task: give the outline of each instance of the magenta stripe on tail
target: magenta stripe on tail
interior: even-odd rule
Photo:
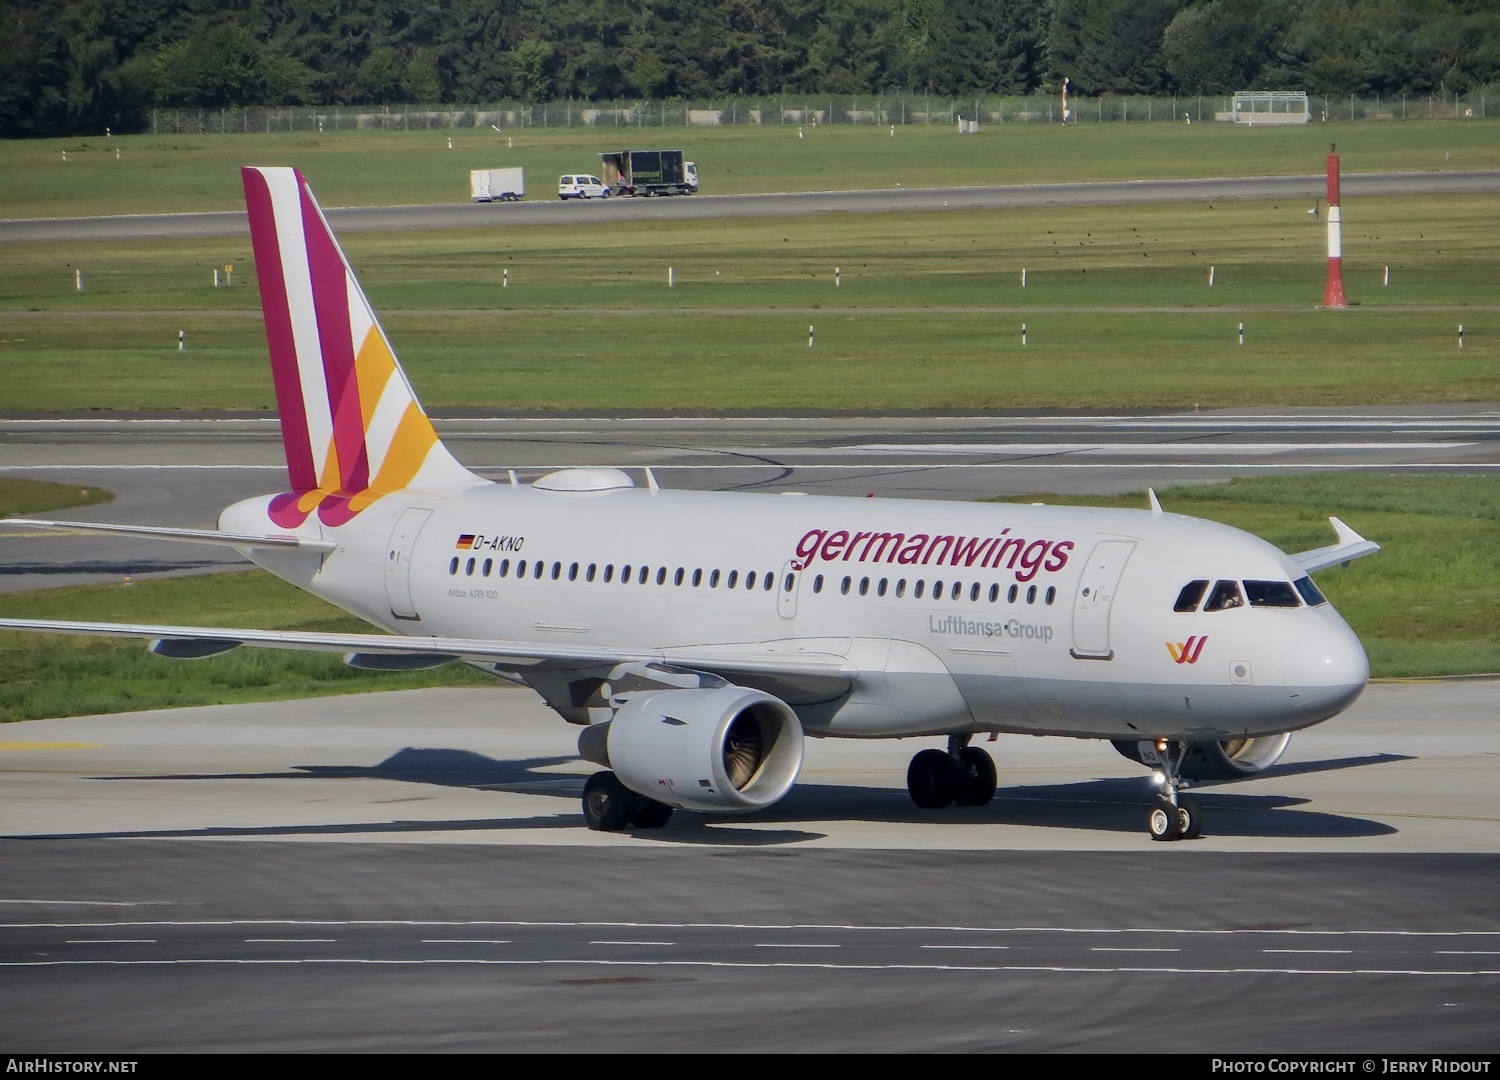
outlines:
[[[338,457],[340,490],[353,493],[368,487],[368,460],[356,377],[350,319],[347,272],[340,252],[299,173],[298,179],[311,280],[336,450]]]
[[[286,285],[269,186],[259,170],[244,168],[242,173],[268,346],[290,484],[294,491],[308,490],[318,486],[303,400]]]

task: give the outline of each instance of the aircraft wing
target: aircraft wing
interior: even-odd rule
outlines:
[[[223,653],[239,646],[344,653],[356,658],[353,666],[382,668],[378,658],[406,658],[405,667],[435,666],[456,660],[498,663],[517,668],[582,668],[628,664],[659,664],[713,673],[732,679],[735,675],[794,679],[836,693],[848,688],[859,670],[837,654],[772,652],[751,647],[694,647],[687,656],[675,657],[672,650],[628,650],[535,642],[357,633],[298,632],[250,629],[50,620],[0,619],[0,630],[148,639],[153,652],[167,657],[194,659]]]
[[[1330,517],[1330,522],[1334,529],[1338,540],[1335,544],[1291,555],[1292,559],[1309,573],[1338,564],[1345,564],[1354,559],[1380,551],[1382,547],[1377,543],[1365,539],[1337,517]]]
[[[324,553],[333,551],[338,546],[334,542],[291,534],[269,535],[177,528],[19,518],[0,519],[0,526],[41,528],[59,531],[147,537],[162,540],[213,544],[243,548],[293,548]]]

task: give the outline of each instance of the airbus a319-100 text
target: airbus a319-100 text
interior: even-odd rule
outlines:
[[[287,466],[288,490],[228,506],[214,531],[29,521],[24,524],[232,546],[263,568],[386,631],[348,634],[8,619],[0,628],[146,638],[161,656],[198,659],[241,646],[337,651],[355,668],[410,669],[459,662],[530,687],[580,732],[580,756],[603,766],[584,786],[583,815],[593,829],[658,828],[674,810],[740,814],[773,805],[798,779],[806,737],[946,737],[911,760],[906,784],[919,807],[986,804],[996,791],[995,764],[972,737],[998,731],[1106,740],[1156,772],[1161,787],[1147,819],[1158,840],[1198,834],[1202,811],[1184,789],[1194,781],[1252,776],[1278,759],[1294,730],[1331,718],[1352,703],[1367,683],[1368,661],[1358,640],[1308,574],[1379,549],[1335,519],[1336,544],[1290,556],[1242,530],[1149,508],[1138,510],[663,490],[652,476],[605,468],[562,469],[525,484],[482,479],[451,456],[420,405],[305,180],[291,168],[245,168],[243,178]]]

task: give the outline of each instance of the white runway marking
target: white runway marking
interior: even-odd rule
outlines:
[[[64,942],[67,944],[113,944],[120,943],[143,944],[153,944],[157,943],[157,939],[69,939]]]
[[[245,938],[245,943],[276,943],[280,944],[323,943],[331,943],[336,942],[337,938]]]
[[[1165,935],[1195,937],[1269,936],[1350,938],[1500,938],[1500,930],[1364,930],[1360,929],[1322,930],[1291,928],[1235,928],[1213,929],[1170,927],[977,926],[928,924],[763,923],[515,920],[318,919],[262,919],[137,920],[0,923],[0,929],[91,929],[173,927],[464,927],[507,927],[553,929],[699,930],[901,932],[957,933],[990,935],[1001,934]]]
[[[1129,462],[1062,462],[1028,460],[1004,462],[924,462],[920,461],[789,463],[784,462],[650,464],[655,472],[680,471],[725,472],[779,470],[849,472],[898,468],[905,470],[1011,470],[1016,471],[1140,469],[1142,464]],[[1149,468],[1168,470],[1307,470],[1335,471],[1350,470],[1425,469],[1486,470],[1500,468],[1500,462],[1384,461],[1363,463],[1341,462],[1152,462]],[[103,471],[261,471],[285,473],[285,465],[175,464],[72,464],[64,465],[0,465],[0,473]],[[548,472],[564,468],[642,468],[639,464],[580,465],[570,463],[519,466],[485,465],[469,466],[479,473],[502,473],[510,467],[527,474]]]
[[[495,945],[512,943],[510,939],[465,939],[449,938],[447,939],[422,939],[422,943],[427,944],[491,944]]]
[[[176,966],[228,965],[233,966],[328,965],[421,967],[428,966],[530,967],[569,966],[748,969],[811,969],[837,971],[912,971],[973,973],[978,972],[1003,973],[1194,975],[1256,975],[1417,977],[1497,976],[1500,969],[1468,970],[1436,970],[1401,968],[1336,969],[1252,967],[1124,967],[1040,965],[857,964],[853,963],[774,961],[761,962],[694,960],[664,961],[584,959],[550,959],[520,960],[465,958],[443,959],[292,958],[271,959],[181,958],[173,959],[42,961],[0,962],[0,968]]]
[[[1040,442],[1036,443],[974,443],[866,444],[832,448],[788,448],[775,451],[777,455],[806,454],[922,453],[987,455],[992,454],[1103,454],[1117,456],[1133,454],[1144,455],[1199,455],[1218,454],[1262,455],[1297,452],[1330,452],[1346,450],[1371,451],[1403,451],[1453,449],[1475,445],[1469,442],[1327,442],[1229,443],[1160,443]]]
[[[599,941],[589,941],[589,945],[612,946],[651,946],[664,947],[675,946],[677,942],[665,941],[623,940],[603,940]]]

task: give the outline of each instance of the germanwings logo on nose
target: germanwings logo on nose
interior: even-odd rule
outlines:
[[[1179,664],[1193,664],[1197,662],[1207,640],[1207,635],[1200,637],[1191,635],[1186,642],[1166,642],[1166,647],[1175,662]]]

